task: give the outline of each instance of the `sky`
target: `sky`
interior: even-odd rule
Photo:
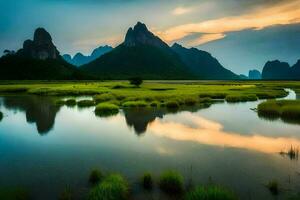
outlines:
[[[52,36],[54,42],[61,54],[67,53],[73,55],[77,52],[88,54],[95,48],[101,45],[109,45],[116,46],[122,42],[128,28],[140,21],[146,24],[149,29],[160,37],[170,45],[177,42],[187,47],[194,47],[208,51],[215,57],[227,68],[238,74],[247,74],[249,69],[261,69],[266,61],[278,59],[294,64],[300,57],[300,0],[18,0],[12,1],[0,0],[0,52],[6,49],[15,50],[21,48],[23,41],[32,38],[34,30],[38,27],[44,27]]]

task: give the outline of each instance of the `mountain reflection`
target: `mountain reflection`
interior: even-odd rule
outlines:
[[[149,125],[148,128],[149,132],[159,136],[169,138],[174,140],[183,141],[190,141],[197,142],[203,144],[225,147],[241,148],[246,149],[253,150],[266,153],[274,153],[279,152],[283,150],[292,146],[300,146],[300,140],[295,138],[277,137],[271,137],[263,136],[258,134],[250,135],[241,135],[237,133],[225,131],[224,132],[223,127],[220,123],[206,119],[202,117],[193,115],[190,113],[181,113],[180,117],[184,119],[188,119],[193,125],[190,124],[188,125],[178,122],[163,120],[156,120]]]
[[[38,133],[42,135],[48,133],[52,128],[54,126],[56,114],[59,110],[59,107],[55,106],[54,100],[48,97],[32,96],[22,96],[20,97],[4,97],[3,100],[3,105],[8,109],[13,110],[17,110],[25,112],[26,116],[26,119],[28,123],[35,123],[37,128]]]

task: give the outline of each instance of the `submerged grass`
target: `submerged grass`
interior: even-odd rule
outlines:
[[[119,106],[116,105],[111,103],[101,103],[97,105],[95,109],[95,113],[97,116],[101,116],[102,117],[114,115],[118,113],[119,111]]]
[[[237,200],[238,198],[234,193],[226,189],[219,186],[208,186],[206,187],[202,186],[198,186],[187,194],[185,198],[185,200]]]
[[[124,177],[119,174],[112,174],[108,176],[102,181],[102,182],[93,188],[91,190],[88,196],[88,200],[124,200],[128,199],[129,192],[129,188],[128,183]]]
[[[149,190],[151,190],[153,187],[153,179],[151,173],[148,173],[148,172],[144,174],[141,178],[141,183],[144,189]]]
[[[22,188],[0,188],[0,199],[3,200],[30,200],[31,198],[30,194],[26,189]]]
[[[285,121],[287,122],[296,123],[300,123],[300,100],[269,100],[267,101],[259,104],[257,108],[259,116],[270,119],[275,119],[280,118]]]
[[[102,180],[103,176],[100,170],[96,169],[95,169],[91,171],[89,178],[89,183],[93,185],[97,184]]]
[[[279,185],[277,181],[275,180],[271,180],[273,181],[269,181],[266,186],[273,195],[278,195],[279,191]]]

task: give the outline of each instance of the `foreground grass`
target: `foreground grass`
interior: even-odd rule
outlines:
[[[276,119],[280,118],[284,121],[294,123],[292,122],[299,123],[300,121],[300,100],[270,100],[259,104],[257,109],[258,111],[259,116],[270,119]]]
[[[238,199],[236,195],[232,192],[219,186],[208,186],[206,187],[202,186],[198,186],[193,190],[189,192],[186,196],[185,200],[236,200]]]

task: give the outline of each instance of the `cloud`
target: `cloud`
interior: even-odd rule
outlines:
[[[193,10],[191,8],[181,7],[176,7],[172,12],[173,15],[182,15],[190,12]]]
[[[274,5],[267,8],[260,8],[255,10],[250,13],[237,16],[226,17],[217,19],[209,20],[197,23],[193,23],[185,24],[173,27],[161,32],[158,32],[159,36],[168,42],[179,40],[191,34],[198,33],[203,33],[202,38],[197,38],[194,42],[190,42],[194,45],[196,45],[197,41],[202,42],[208,42],[213,40],[213,38],[218,39],[225,37],[226,33],[244,30],[247,29],[254,29],[258,30],[267,27],[277,25],[282,25],[298,23],[300,22],[300,0],[296,0],[291,2],[289,1],[279,4]]]

